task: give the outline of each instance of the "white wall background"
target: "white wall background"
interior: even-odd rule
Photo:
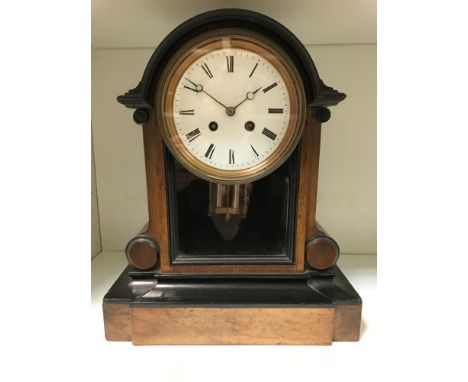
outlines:
[[[203,2],[173,1],[169,2],[155,1],[93,0],[92,99],[92,124],[101,247],[103,251],[122,250],[128,241],[147,221],[146,188],[141,127],[132,122],[132,111],[117,103],[115,97],[136,86],[153,51],[162,38],[182,21],[205,10],[231,6],[256,10],[275,18],[297,35],[306,46],[326,84],[345,92],[348,96],[344,102],[331,109],[333,117],[323,126],[317,219],[339,243],[343,254],[376,254],[376,80],[375,1],[249,1],[209,1]]]

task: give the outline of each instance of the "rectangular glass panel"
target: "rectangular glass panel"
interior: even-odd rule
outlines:
[[[294,230],[296,194],[298,178],[297,151],[279,168],[269,175],[252,183],[235,186],[217,186],[197,177],[184,168],[168,153],[168,187],[176,192],[167,193],[176,197],[169,198],[169,222],[171,237],[171,258],[173,263],[214,263],[219,264],[256,263],[281,264],[293,262]]]

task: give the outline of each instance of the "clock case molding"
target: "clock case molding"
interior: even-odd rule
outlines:
[[[306,101],[309,107],[324,107],[336,105],[344,99],[346,95],[326,85],[320,78],[312,59],[303,45],[289,30],[269,17],[250,11],[235,9],[223,9],[205,13],[188,20],[171,32],[160,44],[151,57],[148,63],[138,86],[117,98],[118,102],[129,108],[137,109],[134,115],[135,122],[140,123],[145,122],[145,116],[149,117],[147,111],[153,109],[154,97],[158,77],[164,69],[166,63],[178,49],[195,35],[219,28],[245,28],[267,36],[283,48],[296,66],[303,81],[306,92]]]
[[[111,340],[124,340],[139,344],[189,343],[224,344],[247,343],[328,344],[334,341],[354,341],[359,339],[362,300],[335,263],[339,255],[338,245],[315,220],[320,147],[321,124],[330,118],[329,106],[334,106],[347,96],[323,83],[311,58],[303,45],[289,30],[269,17],[250,11],[235,9],[221,9],[199,15],[183,23],[168,35],[154,52],[137,87],[118,97],[118,102],[134,110],[133,121],[143,126],[148,196],[149,222],[142,232],[129,242],[125,252],[130,264],[105,296],[103,305],[106,339]],[[282,48],[296,67],[303,82],[307,107],[305,127],[298,147],[292,155],[298,156],[299,172],[296,199],[295,255],[293,264],[174,264],[169,253],[171,234],[169,225],[171,209],[166,177],[168,154],[155,122],[154,96],[160,74],[171,57],[178,49],[195,35],[219,28],[243,28],[267,36]],[[152,260],[137,269],[129,256],[130,246],[143,244],[154,255]],[[194,325],[196,330],[187,330]]]

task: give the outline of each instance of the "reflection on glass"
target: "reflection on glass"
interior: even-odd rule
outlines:
[[[212,257],[241,256],[261,256],[290,255],[287,241],[288,230],[293,229],[292,224],[288,224],[288,213],[294,198],[290,198],[291,192],[291,161],[289,160],[278,169],[266,177],[251,183],[234,186],[212,184],[195,176],[174,161],[174,183],[176,194],[173,202],[175,237],[175,244],[172,250],[175,255]]]

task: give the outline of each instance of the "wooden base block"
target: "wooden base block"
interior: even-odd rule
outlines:
[[[334,328],[333,341],[358,341],[360,336],[361,316],[362,309],[362,305],[340,305],[335,308],[334,317]]]
[[[131,311],[129,304],[124,302],[122,303],[109,303],[103,302],[103,313],[105,325],[105,336],[108,341],[132,341],[132,334]]]
[[[136,345],[177,344],[254,344],[325,345],[337,341],[359,341],[362,301],[337,266],[335,275],[320,277],[271,278],[266,277],[232,278],[207,277],[200,279],[163,276],[159,279],[131,279],[128,274],[129,269],[125,270],[105,297],[103,305],[106,340],[131,341]]]
[[[133,343],[138,345],[157,344],[289,344],[330,344],[333,336],[333,308],[203,308],[133,308],[132,316]]]

